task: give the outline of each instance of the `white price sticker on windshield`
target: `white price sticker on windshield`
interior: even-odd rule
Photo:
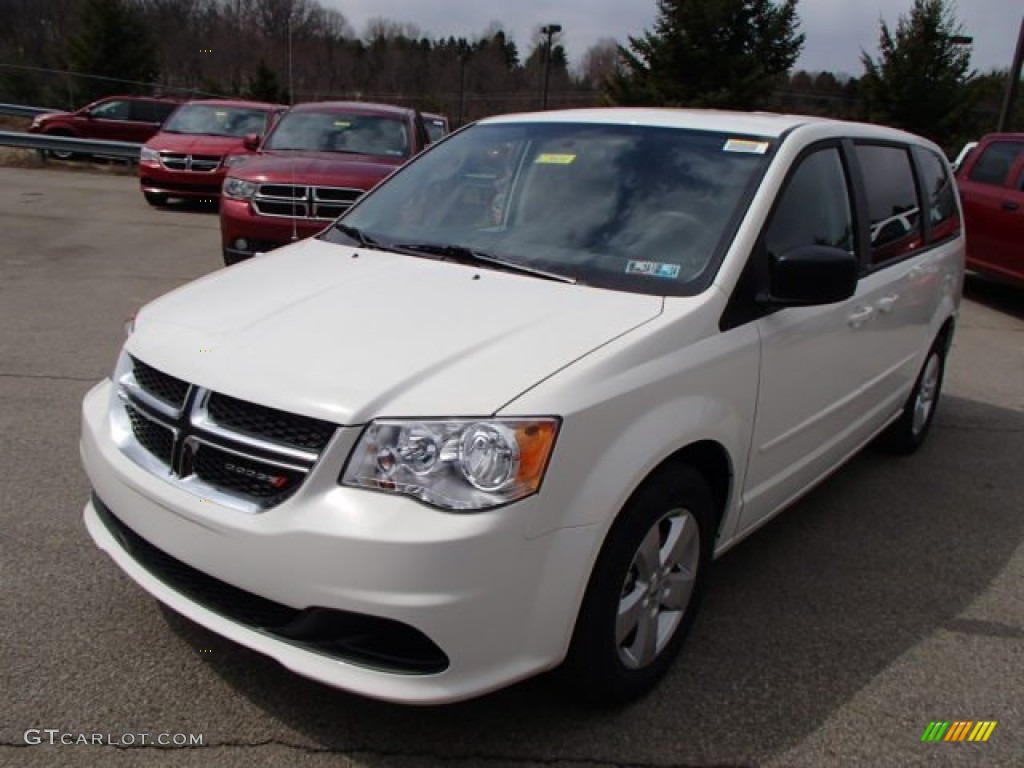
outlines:
[[[769,142],[743,139],[729,139],[723,147],[723,151],[739,153],[756,154],[762,155],[766,153],[769,147]]]

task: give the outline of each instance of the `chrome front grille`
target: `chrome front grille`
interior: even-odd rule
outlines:
[[[264,216],[307,219],[329,221],[335,219],[351,207],[365,191],[354,188],[297,185],[285,184],[261,184],[253,198],[252,203],[257,213]]]
[[[212,172],[219,168],[222,158],[214,155],[197,155],[168,152],[160,152],[160,161],[165,169],[177,171]]]
[[[281,503],[298,490],[337,430],[336,424],[251,403],[184,382],[130,356],[120,365],[117,380],[117,402],[112,410],[115,436],[122,451],[139,465],[200,496],[253,514]]]

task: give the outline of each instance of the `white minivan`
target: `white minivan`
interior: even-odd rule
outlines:
[[[692,623],[713,560],[818,483],[876,436],[898,452],[917,449],[932,424],[961,294],[964,246],[958,197],[943,152],[927,140],[890,129],[799,116],[651,109],[596,109],[489,118],[459,131],[408,163],[318,236],[186,284],[139,311],[113,374],[84,398],[81,452],[94,491],[84,516],[91,537],[145,590],[188,618],[315,680],[380,699],[425,704],[467,699],[556,667],[589,701],[622,702],[645,692],[665,673]]]

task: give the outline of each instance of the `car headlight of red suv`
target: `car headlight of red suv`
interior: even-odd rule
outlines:
[[[223,195],[228,198],[239,200],[250,200],[255,194],[257,187],[256,183],[229,176],[225,180],[223,186]]]

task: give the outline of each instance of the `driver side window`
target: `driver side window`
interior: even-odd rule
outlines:
[[[130,117],[130,107],[128,102],[122,101],[110,101],[92,108],[91,113],[94,118],[113,120],[128,120]]]
[[[854,227],[847,180],[838,148],[832,147],[819,150],[805,157],[790,178],[773,213],[765,235],[765,244],[769,255],[780,255],[801,246],[820,245],[838,248],[852,253],[854,249]]]

